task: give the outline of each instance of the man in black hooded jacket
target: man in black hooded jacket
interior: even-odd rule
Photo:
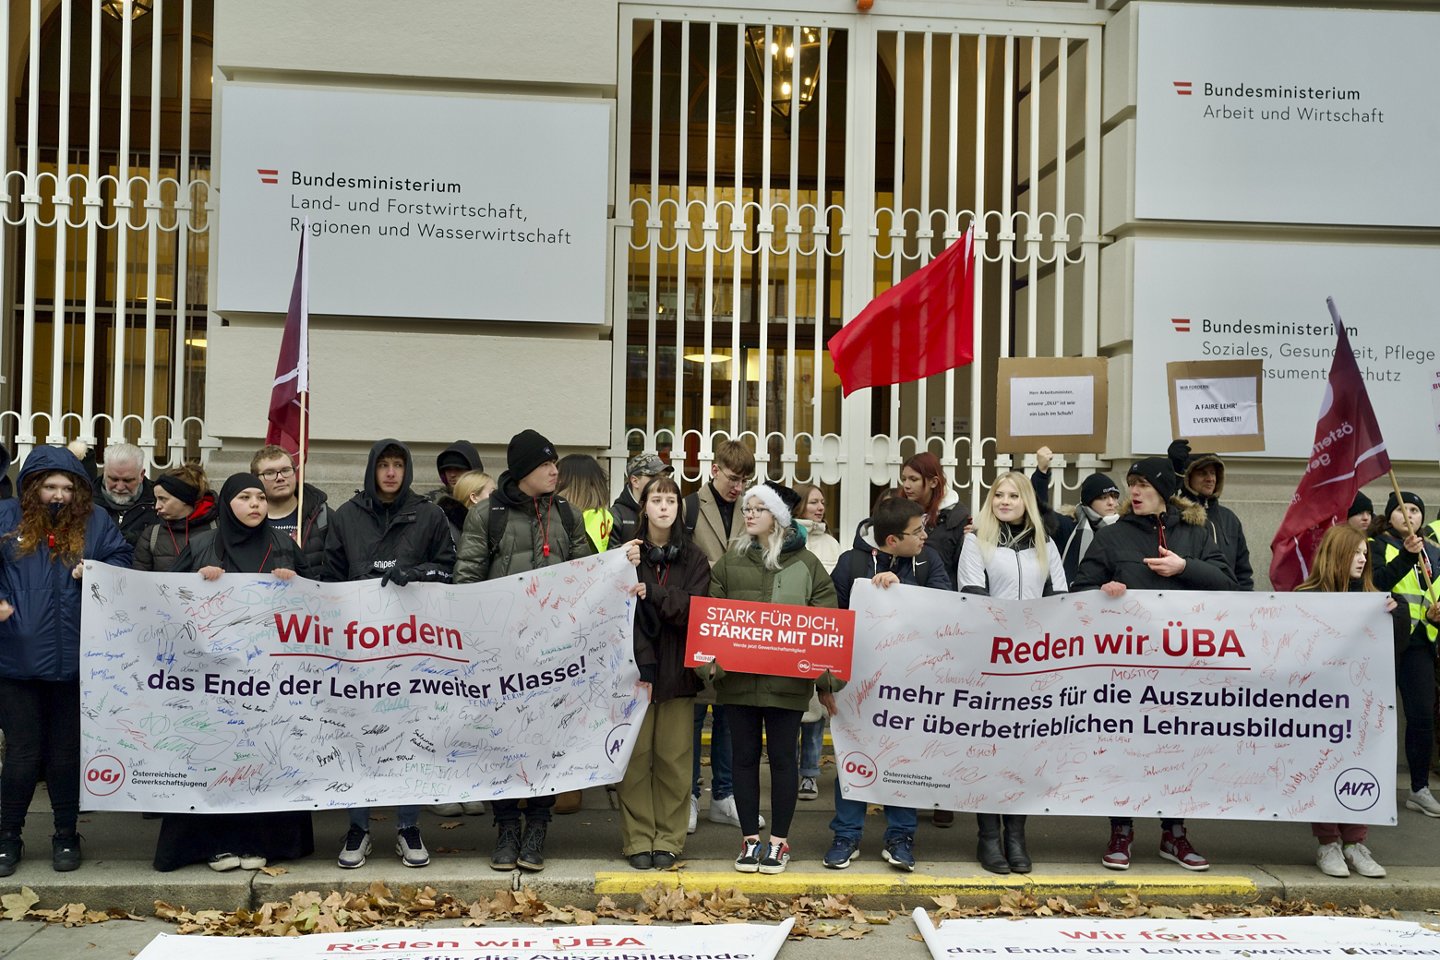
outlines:
[[[462,504],[453,497],[455,481],[466,472],[484,470],[483,462],[475,446],[468,441],[458,439],[436,456],[436,467],[441,486],[426,493],[425,497],[444,511],[453,528],[457,529],[463,526],[464,519],[470,504]]]
[[[388,438],[376,442],[370,452],[363,489],[335,511],[327,530],[325,548],[326,580],[337,582],[379,578],[382,584],[402,586],[414,581],[449,583],[456,555],[451,533],[442,510],[411,490],[413,475],[411,453],[404,443]],[[430,860],[418,828],[418,804],[398,807],[396,853],[406,867],[424,867]],[[371,849],[368,808],[350,809],[350,828],[336,862],[343,869],[362,867]]]
[[[596,553],[592,540],[587,536],[582,515],[555,492],[558,484],[558,456],[552,444],[535,430],[525,430],[511,438],[507,451],[507,470],[498,478],[496,490],[468,513],[460,540],[455,575],[455,583],[479,582],[538,569]],[[527,797],[522,834],[519,798],[498,799],[492,802],[498,834],[490,865],[492,869],[540,871],[544,866],[543,850],[556,796]]]
[[[1219,501],[1224,489],[1225,464],[1218,455],[1211,453],[1191,453],[1189,441],[1182,439],[1173,442],[1167,451],[1176,474],[1180,477],[1183,493],[1205,509],[1208,527],[1213,541],[1218,545],[1240,590],[1249,591],[1254,589],[1253,572],[1242,524],[1238,516]]]

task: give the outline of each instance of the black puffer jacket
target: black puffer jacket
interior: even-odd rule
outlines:
[[[1247,591],[1254,590],[1253,572],[1242,524],[1237,515],[1218,501],[1223,492],[1225,477],[1225,464],[1219,457],[1210,453],[1191,454],[1180,471],[1185,494],[1206,509],[1208,527],[1213,540],[1218,544],[1238,584],[1238,589]],[[1202,497],[1191,488],[1190,479],[1194,471],[1205,466],[1214,466],[1216,474],[1215,496]]]
[[[332,513],[325,538],[325,579],[338,582],[378,577],[395,566],[411,572],[424,581],[449,582],[456,555],[448,523],[441,509],[412,491],[413,465],[408,447],[393,439],[382,439],[371,447],[363,489]],[[405,465],[404,481],[394,500],[387,504],[379,499],[374,472],[382,449],[392,445],[403,450]]]
[[[968,503],[961,501],[939,512],[936,526],[928,531],[927,545],[939,554],[946,575],[952,584],[959,583],[958,563],[965,536],[965,527],[972,517]]]
[[[217,516],[214,492],[207,491],[198,500],[190,515],[180,520],[159,520],[145,529],[135,544],[133,569],[154,572],[167,572],[172,570],[180,554],[193,538],[201,532],[214,529]]]
[[[691,598],[708,594],[710,571],[708,559],[696,546],[687,543],[671,561],[656,558],[651,554],[664,552],[648,545],[643,546],[637,576],[646,586],[646,596],[637,603],[634,642],[635,658],[643,679],[652,683],[652,702],[659,703],[682,697],[695,697],[704,687],[695,671],[685,666],[685,651]]]
[[[627,543],[634,539],[638,531],[640,514],[639,505],[632,494],[628,483],[610,508],[613,519],[613,525],[609,541],[610,549],[614,549]]]
[[[1097,531],[1088,551],[1080,563],[1071,591],[1095,589],[1116,580],[1131,589],[1162,590],[1210,590],[1231,591],[1239,589],[1224,556],[1211,537],[1204,508],[1186,498],[1174,497],[1161,517],[1131,514],[1128,500],[1121,502],[1119,520]],[[1187,560],[1185,569],[1176,577],[1164,577],[1150,570],[1143,560],[1159,557],[1160,527],[1163,522],[1165,548]]]

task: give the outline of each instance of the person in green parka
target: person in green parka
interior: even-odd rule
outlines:
[[[797,746],[801,719],[817,686],[826,709],[834,715],[833,693],[844,685],[827,673],[817,680],[724,671],[723,663],[713,662],[700,671],[713,682],[718,703],[727,707],[731,728],[735,801],[743,835],[742,850],[734,865],[738,872],[776,874],[783,872],[791,856],[787,836],[796,805],[798,782]],[[806,548],[805,538],[792,516],[800,501],[795,491],[769,481],[752,486],[741,498],[745,531],[711,570],[710,596],[720,599],[834,608],[838,605],[835,587],[820,561]],[[767,744],[771,776],[771,837],[766,845],[759,843],[760,756]]]

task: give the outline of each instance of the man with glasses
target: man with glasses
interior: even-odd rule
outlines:
[[[266,445],[256,452],[250,462],[250,472],[261,480],[267,497],[268,511],[267,525],[301,542],[309,572],[301,571],[303,575],[318,579],[324,564],[325,537],[332,513],[324,491],[308,483],[304,485],[303,509],[305,516],[300,517],[299,477],[293,459],[285,449],[276,445]]]
[[[728,439],[715,448],[710,483],[684,500],[683,518],[692,541],[704,552],[712,567],[724,555],[732,540],[744,533],[745,528],[742,510],[737,505],[742,493],[752,485],[756,466],[753,454],[743,443]],[[724,707],[713,703],[713,691],[708,689],[697,698],[694,708],[694,773],[688,832],[696,831],[701,787],[701,741],[706,712],[713,707],[711,738],[711,800],[708,819],[740,829],[740,823],[734,801],[731,766],[732,756],[729,728]]]
[[[849,609],[853,583],[866,578],[884,590],[898,583],[948,590],[954,589],[938,551],[928,547],[924,511],[917,501],[893,497],[876,505],[873,518],[861,525],[855,547],[843,553],[831,574],[841,608]],[[845,869],[859,853],[867,803],[843,797],[838,776],[835,782],[835,815],[830,824],[834,840],[822,863],[829,869]],[[908,872],[915,869],[913,846],[918,817],[915,808],[885,805],[886,826],[882,857],[897,869]]]

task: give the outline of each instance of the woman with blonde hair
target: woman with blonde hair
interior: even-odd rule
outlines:
[[[488,497],[495,488],[496,484],[494,478],[483,470],[472,470],[461,475],[455,482],[453,489],[453,497],[468,509]]]
[[[1031,483],[1021,472],[1007,472],[996,479],[975,522],[975,533],[966,536],[958,562],[960,591],[1007,599],[1032,599],[1068,590],[1061,553],[1057,545],[1048,539]],[[1027,819],[1024,815],[977,813],[978,835],[977,859],[986,870],[999,874],[1031,872],[1032,864],[1026,845],[1025,828]]]
[[[585,527],[597,553],[608,549],[611,529],[614,525],[614,519],[608,505],[610,500],[607,476],[596,458],[585,454],[570,454],[558,460],[559,476],[557,491],[573,506],[582,513]]]
[[[1373,559],[1365,533],[1346,524],[1338,524],[1327,530],[1317,549],[1309,575],[1295,591],[1343,592],[1379,592],[1372,579]],[[1386,877],[1386,870],[1376,862],[1364,842],[1368,835],[1368,827],[1361,823],[1311,823],[1312,832],[1319,843],[1316,858],[1318,868],[1328,876],[1348,877],[1352,869],[1363,876],[1373,878]],[[1391,596],[1387,598],[1387,610],[1391,612],[1394,628],[1394,644],[1402,649],[1408,641],[1408,616]]]

